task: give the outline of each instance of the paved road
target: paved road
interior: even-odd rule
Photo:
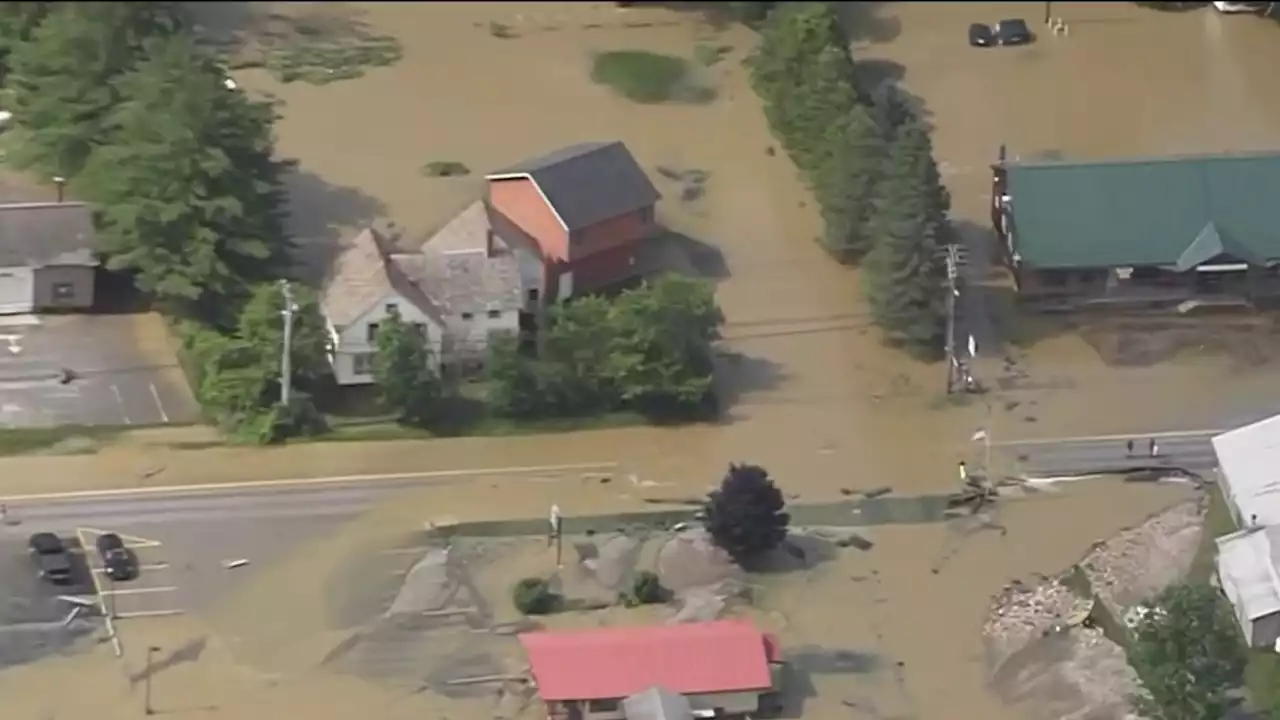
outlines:
[[[993,449],[1015,468],[1014,474],[1028,478],[1040,478],[1120,472],[1148,468],[1177,468],[1202,474],[1212,471],[1217,465],[1210,438],[1222,431],[1191,431],[1148,435],[1112,436],[998,443]],[[1155,438],[1157,449],[1156,457],[1148,456],[1148,441]],[[1126,445],[1129,440],[1133,441],[1134,451],[1130,454]]]

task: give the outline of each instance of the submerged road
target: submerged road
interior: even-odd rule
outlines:
[[[1193,431],[1055,439],[998,443],[992,447],[1013,470],[1009,474],[1030,479],[1124,472],[1144,469],[1175,468],[1201,474],[1211,472],[1218,464],[1210,440],[1222,430]],[[1149,444],[1154,439],[1156,446],[1156,456],[1149,455]],[[1128,446],[1130,440],[1133,444],[1132,453]]]

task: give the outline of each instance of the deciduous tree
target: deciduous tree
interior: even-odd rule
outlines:
[[[425,427],[434,419],[442,393],[442,386],[425,332],[393,314],[381,321],[376,338],[376,349],[373,361],[373,376],[383,403],[398,413],[401,422]]]
[[[782,493],[775,485],[765,469],[756,465],[732,464],[722,482],[720,488],[710,493],[703,506],[704,524],[715,543],[740,564],[748,564],[779,545],[786,539],[790,516],[784,511],[785,503]]]
[[[1201,720],[1226,717],[1231,704],[1230,695],[1240,685],[1246,662],[1245,649],[1234,618],[1217,591],[1208,585],[1180,584],[1168,588],[1157,597],[1133,630],[1128,656],[1142,683],[1143,693],[1138,699],[1142,716],[1160,720]]]
[[[918,120],[901,126],[890,146],[887,167],[879,184],[878,199],[872,225],[876,238],[863,266],[863,284],[872,315],[890,344],[902,347],[922,357],[937,356],[944,344],[946,302],[944,247],[949,230],[946,217],[947,194],[941,185],[927,131]]]
[[[714,288],[704,281],[670,273],[624,294],[613,302],[612,330],[605,367],[625,403],[643,412],[660,415],[691,413],[708,401],[713,381],[713,343],[718,338],[723,316],[714,298]]]
[[[305,385],[330,375],[331,369],[328,358],[330,339],[315,290],[302,285],[295,285],[293,292],[295,306],[291,342],[291,361],[294,382]],[[281,288],[275,283],[260,283],[254,287],[240,312],[236,327],[236,336],[261,352],[263,366],[278,368],[272,375],[272,382],[279,383],[279,360],[284,342],[283,298]]]
[[[253,283],[279,277],[290,246],[283,230],[281,174],[287,166],[272,157],[274,110],[269,104],[256,101],[225,84],[224,70],[185,33],[161,38],[148,45],[146,58],[115,85],[124,100],[105,118],[104,146],[96,150],[76,185],[98,206],[100,240],[111,269],[132,271],[141,289],[223,324]]]
[[[48,174],[73,177],[84,165],[102,135],[104,116],[119,101],[122,90],[114,82],[142,59],[145,41],[175,30],[179,21],[171,2],[58,3],[52,9],[40,3],[17,3],[26,9],[9,10],[11,44],[6,81],[8,105],[20,137],[7,159],[20,167],[35,169]],[[151,107],[153,120],[164,116],[156,110],[170,107],[162,103]]]

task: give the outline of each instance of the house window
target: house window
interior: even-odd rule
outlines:
[[[366,327],[366,340],[370,343],[375,343],[379,329],[379,323],[368,323]]]
[[[615,699],[597,699],[588,701],[588,712],[616,712],[619,708],[619,701]]]
[[[469,312],[464,312],[460,314],[463,321],[469,321],[473,319],[473,313]]]
[[[387,303],[385,306],[385,314],[389,316],[393,316],[398,313],[398,309],[396,303]]]
[[[499,310],[490,310],[486,313],[489,319],[497,319],[501,318],[502,312]]]
[[[649,206],[641,209],[639,212],[639,218],[642,223],[649,224],[654,221],[654,206]]]
[[[76,293],[74,283],[66,282],[58,282],[53,284],[52,288],[52,292],[54,300],[63,301],[75,299]]]
[[[352,356],[353,364],[353,373],[359,375],[369,375],[373,374],[373,365],[374,353],[357,353]]]
[[[425,323],[416,322],[412,324],[413,329],[416,334],[420,337],[426,337],[427,332]]]

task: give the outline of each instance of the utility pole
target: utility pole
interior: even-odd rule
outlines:
[[[956,300],[959,293],[957,285],[958,269],[958,258],[957,245],[949,244],[946,248],[946,269],[947,273],[946,298],[946,326],[945,349],[947,371],[946,392],[949,396],[956,391],[956,379],[959,367],[955,348],[956,314]]]
[[[283,338],[281,360],[280,400],[282,406],[288,407],[290,403],[292,363],[291,356],[294,314],[298,308],[294,301],[291,285],[288,280],[280,280],[280,286],[284,301],[284,307],[282,311],[283,321]]]
[[[1048,25],[1051,24],[1052,16],[1052,9],[1051,11],[1052,1],[1046,0],[1045,4],[1044,20],[1044,24]]]

